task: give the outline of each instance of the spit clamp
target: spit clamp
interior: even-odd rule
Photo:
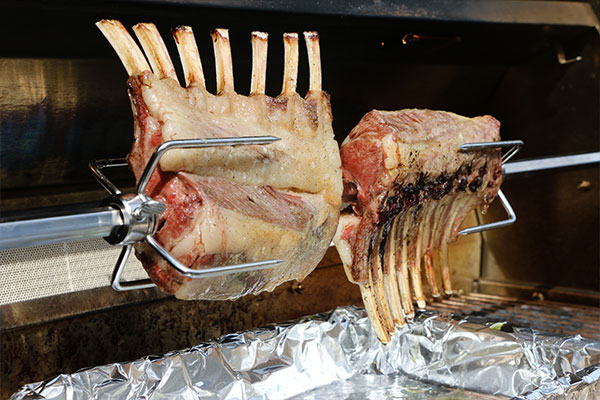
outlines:
[[[121,278],[132,249],[133,244],[143,241],[156,251],[173,268],[181,275],[195,279],[271,268],[284,262],[284,260],[271,260],[216,267],[199,270],[190,268],[182,264],[157,242],[154,237],[158,226],[159,217],[167,208],[164,204],[151,198],[145,194],[145,189],[161,158],[170,149],[201,148],[223,146],[258,145],[269,144],[281,139],[271,136],[252,137],[220,138],[177,140],[167,141],[158,146],[147,164],[138,184],[134,194],[123,194],[107,177],[101,170],[108,168],[127,167],[126,159],[111,159],[92,161],[89,166],[98,182],[105,188],[110,195],[102,204],[118,209],[122,218],[122,225],[115,227],[109,236],[104,238],[111,244],[123,246],[112,275],[111,282],[112,288],[117,291],[124,291],[151,288],[157,286],[148,279],[130,282],[123,282]]]

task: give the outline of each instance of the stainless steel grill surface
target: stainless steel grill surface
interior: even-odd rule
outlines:
[[[474,321],[504,321],[516,327],[528,327],[536,330],[561,334],[576,335],[595,340],[600,340],[600,308],[597,307],[549,301],[526,300],[514,298],[475,293],[453,297],[430,303],[428,308],[440,312],[448,312],[458,316],[465,316]]]

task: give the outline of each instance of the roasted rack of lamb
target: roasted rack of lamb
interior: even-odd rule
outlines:
[[[304,99],[296,91],[298,64],[298,34],[284,33],[285,63],[282,93],[274,98],[264,94],[267,62],[267,33],[252,32],[253,64],[250,96],[240,95],[234,91],[233,69],[227,29],[217,29],[212,33],[217,73],[217,94],[206,91],[200,56],[191,28],[184,26],[173,30],[185,77],[185,89],[178,81],[174,67],[157,28],[151,23],[136,24],[133,28],[148,60],[120,21],[102,20],[97,25],[118,54],[129,75],[128,88],[134,119],[134,143],[127,160],[138,181],[156,147],[167,140],[271,135],[282,139],[267,146],[246,146],[233,148],[175,149],[165,154],[148,184],[146,194],[166,205],[166,211],[161,215],[155,239],[184,265],[196,269],[280,258],[286,262],[271,269],[200,279],[191,279],[179,274],[145,243],[135,244],[136,254],[151,278],[161,289],[183,299],[229,299],[271,290],[285,281],[304,278],[315,268],[329,246],[337,225],[341,203],[342,186],[339,150],[332,131],[332,116],[328,95],[321,90],[321,74],[318,35],[314,32],[304,32],[310,66],[310,88]]]
[[[467,118],[449,112],[409,109],[398,111],[372,111],[365,115],[341,145],[341,154],[345,201],[351,205],[351,210],[342,214],[334,242],[342,259],[348,279],[360,286],[364,303],[379,339],[388,342],[396,327],[414,316],[412,293],[420,309],[426,306],[421,278],[423,269],[433,297],[441,295],[433,268],[433,252],[438,249],[443,288],[446,294],[452,294],[446,246],[457,238],[459,227],[468,213],[477,207],[487,208],[498,192],[502,179],[501,153],[499,149],[471,152],[460,151],[459,146],[464,143],[499,141],[499,122],[491,116]]]

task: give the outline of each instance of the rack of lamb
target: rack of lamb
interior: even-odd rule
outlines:
[[[192,280],[178,273],[164,259],[144,242],[135,245],[136,253],[153,282],[163,290],[182,299],[232,299],[273,289],[285,281],[302,279],[314,269],[325,253],[336,230],[341,202],[342,186],[339,151],[333,135],[331,110],[328,95],[321,90],[321,75],[318,37],[315,32],[304,32],[310,67],[310,88],[304,99],[296,91],[298,64],[298,34],[284,33],[285,63],[282,93],[275,98],[265,95],[267,34],[252,32],[253,64],[250,96],[240,95],[234,91],[233,69],[227,29],[217,29],[212,34],[216,64],[217,93],[213,94],[206,90],[200,56],[191,28],[184,26],[173,30],[185,77],[185,88],[180,85],[172,62],[157,28],[151,23],[136,24],[133,28],[148,60],[120,21],[102,20],[97,25],[118,54],[129,75],[127,83],[134,117],[134,143],[127,160],[138,181],[156,147],[167,141],[203,138],[216,138],[271,135],[282,139],[266,146],[214,147],[202,149],[173,149],[164,155],[146,187],[146,194],[165,205],[154,238],[173,256],[188,268],[201,269],[271,259],[286,260],[274,268]]]
[[[490,116],[467,118],[449,112],[411,109],[397,111],[372,111],[366,114],[341,145],[344,200],[351,205],[351,209],[342,213],[334,242],[342,259],[348,279],[360,286],[364,304],[380,340],[387,342],[396,327],[414,316],[413,294],[420,309],[426,307],[421,276],[424,270],[432,295],[436,298],[440,293],[433,268],[434,252],[438,250],[443,288],[446,294],[452,294],[446,246],[457,238],[460,225],[469,212],[478,207],[486,208],[497,194],[502,180],[501,149],[493,148],[482,151],[462,151],[459,146],[466,143],[499,141],[499,122]]]

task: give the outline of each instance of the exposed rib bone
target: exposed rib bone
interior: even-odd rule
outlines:
[[[456,239],[467,212],[478,206],[486,207],[497,191],[501,182],[501,158],[497,152],[493,154],[461,152],[457,147],[468,140],[499,140],[499,122],[490,116],[477,117],[471,120],[452,113],[427,110],[408,109],[396,111],[372,111],[366,114],[345,139],[340,149],[344,190],[342,199],[350,205],[344,213],[357,219],[350,227],[344,227],[335,244],[345,254],[343,260],[345,269],[354,282],[371,286],[368,271],[377,271],[370,260],[376,252],[383,261],[383,283],[394,324],[401,309],[405,319],[414,318],[416,303],[420,309],[426,307],[423,272],[424,268],[434,296],[439,296],[442,285],[448,294],[452,293],[448,263],[447,251],[448,243]],[[379,247],[373,246],[375,234],[382,226],[384,234],[391,223],[392,239],[385,238]],[[439,273],[432,268],[439,263],[443,277],[443,286],[439,281]],[[443,253],[439,261],[433,257],[441,249]],[[390,282],[395,277],[395,288]],[[391,271],[389,264],[395,264]]]
[[[393,217],[391,228],[389,230],[385,247],[385,253],[383,269],[384,273],[383,274],[384,284],[391,313],[395,325],[403,326],[406,323],[403,315],[402,306],[396,271],[396,254],[397,242],[395,234],[400,216]]]
[[[266,33],[256,31],[252,33],[251,41],[252,45],[252,55],[253,59],[252,70],[251,87],[250,94],[264,94],[265,91],[267,63],[268,43],[268,34]]]
[[[320,54],[319,37],[317,32],[312,31],[310,32],[304,32],[305,42],[307,47],[307,51],[309,64],[309,77],[310,75],[309,91],[321,91],[322,78],[321,61]]]
[[[296,92],[298,68],[298,33],[284,33],[283,39],[284,47],[284,70],[282,90],[282,94],[290,94]]]
[[[127,31],[120,21],[114,20],[101,20],[95,24],[107,39],[116,52],[127,72],[129,76],[136,75],[144,71],[152,71],[146,60],[142,52],[134,40]]]
[[[442,218],[445,208],[446,198],[444,198],[435,202],[432,218],[432,223],[430,243],[430,248],[434,249],[438,248],[440,242],[441,236],[441,230],[439,226],[441,217]]]
[[[177,80],[177,76],[173,65],[165,45],[156,27],[153,23],[141,23],[133,26],[133,29],[137,37],[141,44],[153,70],[154,74],[161,78],[168,77]]]
[[[445,295],[452,295],[453,294],[448,263],[448,248],[447,243],[444,242],[440,247],[439,252],[439,257],[442,277],[442,281],[444,289]]]
[[[459,206],[460,202],[458,200],[453,202],[449,207],[448,213],[447,224],[444,229],[443,235],[441,239],[440,250],[440,262],[442,277],[442,282],[446,295],[452,295],[453,292],[451,283],[448,258],[448,242],[452,232],[452,230],[461,207]]]
[[[437,283],[434,271],[433,262],[433,257],[432,250],[428,249],[424,255],[424,259],[426,270],[426,275],[431,291],[431,295],[435,298],[440,297],[440,292]]]
[[[184,71],[186,88],[195,83],[197,83],[205,89],[205,81],[200,56],[191,26],[180,26],[171,31],[174,36]]]
[[[435,212],[433,230],[434,234],[432,242],[432,249],[438,249],[438,260],[442,278],[442,286],[446,289],[448,282],[444,280],[444,272],[447,271],[447,260],[442,254],[441,247],[446,246],[444,242],[444,236],[445,228],[440,226],[440,221],[447,221],[447,216],[450,211],[451,205],[446,197],[439,201]]]
[[[406,319],[411,320],[414,316],[414,311],[410,291],[408,265],[408,256],[407,235],[410,224],[409,218],[405,216],[410,213],[407,211],[402,222],[398,227],[398,233],[402,236],[399,236],[399,255],[398,259],[399,263],[397,267],[398,278],[403,309]]]
[[[423,230],[421,238],[421,249],[424,254],[423,257],[423,261],[425,265],[425,274],[433,297],[439,297],[440,293],[437,284],[436,278],[433,267],[432,248],[432,217],[435,213],[435,207],[431,201],[427,201],[424,206],[426,211],[423,217]]]
[[[375,331],[377,336],[381,342],[386,343],[390,342],[390,337],[389,332],[385,329],[383,325],[382,320],[377,309],[377,305],[372,288],[366,285],[361,284],[359,285],[361,292],[363,302],[371,323]]]
[[[370,255],[370,270],[373,272],[369,275],[371,280],[370,285],[373,291],[383,326],[388,332],[394,332],[394,324],[392,314],[387,299],[385,286],[384,286],[382,262],[379,249],[382,241],[382,229],[379,229],[376,235],[373,251]]]
[[[419,309],[425,309],[426,305],[425,297],[423,291],[421,276],[421,269],[422,247],[422,237],[423,226],[422,221],[423,215],[421,215],[417,223],[419,225],[415,241],[415,249],[414,262],[411,268],[411,273],[413,288],[417,305]]]
[[[226,91],[234,91],[234,84],[232,60],[228,31],[227,29],[215,29],[211,34],[213,42],[216,68],[217,95],[221,94]]]

